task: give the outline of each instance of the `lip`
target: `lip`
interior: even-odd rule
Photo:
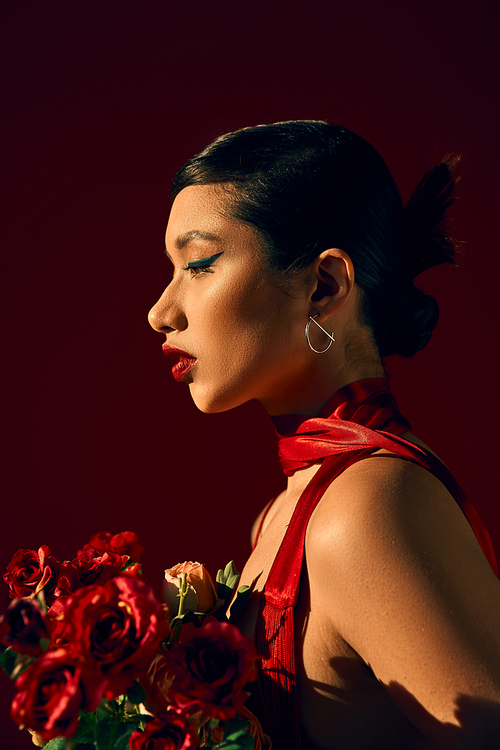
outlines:
[[[178,381],[182,379],[192,368],[198,360],[190,354],[184,351],[166,344],[165,343],[162,347],[163,354],[176,363],[172,368],[172,376]]]

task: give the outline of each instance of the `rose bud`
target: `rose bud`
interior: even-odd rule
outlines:
[[[19,598],[12,601],[5,614],[0,617],[0,642],[10,647],[18,653],[37,657],[42,651],[39,639],[48,638],[47,619],[43,610],[33,598]]]
[[[217,603],[217,596],[213,582],[209,574],[203,565],[197,562],[188,561],[165,570],[165,579],[163,585],[163,599],[167,603],[171,616],[175,616],[178,612],[179,602],[179,590],[184,573],[188,587],[188,592],[184,602],[184,612],[188,611],[206,613],[213,611]]]

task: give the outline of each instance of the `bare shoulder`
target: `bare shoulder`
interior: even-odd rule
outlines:
[[[414,554],[423,549],[427,556],[434,548],[441,555],[457,555],[463,559],[465,554],[476,557],[478,564],[483,564],[490,569],[468,522],[455,500],[439,479],[426,470],[411,462],[387,455],[376,455],[350,467],[330,485],[312,516],[308,530],[308,543],[311,553],[339,555],[344,560],[347,551],[352,564],[362,541],[362,559],[371,554],[408,555],[410,548]]]
[[[388,456],[379,456],[354,464],[331,484],[311,518],[306,537],[306,558],[311,597],[311,610],[315,609],[320,621],[334,630],[357,652],[417,725],[426,733],[428,720],[457,724],[457,707],[460,696],[471,696],[473,700],[494,701],[496,730],[500,730],[500,583],[492,571],[464,515],[447,490],[436,477],[413,463]]]

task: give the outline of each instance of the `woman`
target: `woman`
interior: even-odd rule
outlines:
[[[277,424],[283,468],[288,476],[288,488],[263,512],[254,529],[254,547],[240,581],[254,588],[249,604],[237,617],[237,624],[255,638],[263,660],[253,705],[276,748],[500,748],[500,592],[490,540],[473,508],[442,463],[410,430],[390,394],[381,358],[397,353],[408,357],[426,345],[439,316],[436,302],[412,284],[422,270],[453,259],[453,242],[445,233],[444,216],[454,197],[453,159],[442,161],[421,182],[405,209],[386,165],[371,144],[343,128],[323,122],[298,121],[248,128],[220,137],[180,170],[173,182],[173,204],[166,235],[166,249],[174,267],[174,277],[150,313],[150,325],[167,336],[163,352],[174,361],[173,376],[187,384],[198,408],[208,413],[230,409],[250,399],[259,399]]]

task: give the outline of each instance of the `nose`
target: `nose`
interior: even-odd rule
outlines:
[[[168,294],[168,286],[160,298],[148,313],[148,321],[153,329],[161,333],[166,333],[174,331],[179,327],[180,321],[175,319],[179,316],[176,316]]]

